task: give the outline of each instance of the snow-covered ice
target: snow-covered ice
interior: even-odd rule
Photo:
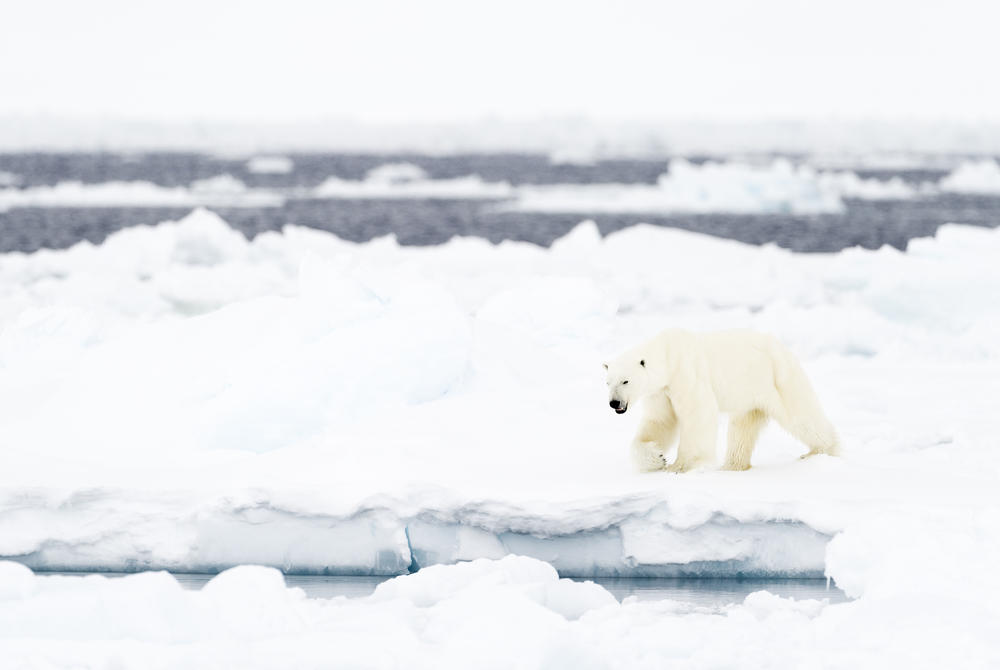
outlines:
[[[9,667],[239,668],[662,668],[887,667],[932,668],[940,667],[989,668],[999,659],[993,639],[998,621],[996,606],[977,604],[971,584],[959,592],[916,598],[911,595],[875,595],[844,603],[782,598],[760,590],[741,602],[718,610],[667,600],[645,602],[630,598],[621,603],[598,584],[561,579],[549,564],[526,557],[509,556],[499,560],[482,559],[453,566],[436,566],[380,584],[371,596],[360,598],[307,599],[301,589],[285,587],[281,573],[271,568],[244,565],[219,574],[200,591],[186,591],[166,572],[145,573],[118,579],[35,575],[22,565],[0,562],[0,654]],[[904,565],[902,569],[919,581],[927,578]]]
[[[984,159],[976,161],[966,161],[961,164],[940,181],[941,190],[959,193],[972,194],[1000,195],[1000,164],[995,160]]]
[[[612,183],[525,185],[513,186],[505,182],[487,182],[477,175],[446,179],[432,179],[418,166],[406,163],[385,164],[370,171],[363,180],[350,180],[333,177],[303,195],[319,198],[432,198],[505,200],[499,207],[522,211],[572,213],[706,213],[721,212],[743,214],[789,213],[794,214],[839,213],[845,209],[844,199],[855,198],[871,200],[894,199],[904,200],[937,193],[933,183],[914,185],[896,177],[886,180],[863,178],[850,171],[819,171],[807,164],[796,165],[786,158],[762,164],[733,161],[694,164],[681,157],[670,161],[656,184],[624,184]]]
[[[51,185],[17,188],[17,176],[0,172],[0,209],[35,207],[281,207],[288,198],[323,199],[432,199],[498,201],[487,205],[503,210],[582,214],[696,214],[719,213],[742,214],[837,214],[845,212],[848,200],[907,200],[949,193],[990,196],[1000,194],[1000,167],[994,160],[962,161],[938,181],[909,182],[897,176],[886,179],[859,176],[855,171],[820,169],[808,161],[796,163],[784,157],[762,162],[733,160],[693,163],[681,157],[669,161],[655,184],[629,183],[512,184],[506,181],[488,181],[476,174],[447,178],[435,178],[413,163],[387,163],[371,169],[362,180],[331,176],[314,187],[252,188],[231,175],[223,174],[193,182],[185,187],[167,187],[143,181],[118,181],[88,184],[70,180]],[[276,155],[251,158],[246,165],[250,173],[281,174],[295,169],[291,159]]]
[[[353,180],[331,177],[307,193],[312,198],[367,198],[390,199],[399,198],[422,199],[503,199],[513,195],[513,188],[507,182],[487,182],[477,175],[443,179],[433,179],[419,166],[408,163],[389,163],[374,168],[368,172],[363,180]]]
[[[0,211],[17,207],[147,207],[151,206],[172,207],[214,206],[219,207],[275,207],[283,205],[284,197],[277,193],[261,189],[250,189],[240,180],[230,175],[218,175],[213,177],[193,182],[189,187],[166,187],[144,181],[121,181],[87,184],[77,181],[66,181],[50,186],[35,186],[23,189],[13,188],[0,188]]]
[[[256,174],[286,174],[291,173],[294,169],[294,161],[288,157],[274,155],[276,156],[255,156],[247,161],[246,168],[248,172]]]
[[[844,210],[843,198],[884,199],[907,199],[917,196],[918,190],[897,178],[886,181],[859,178],[854,172],[820,172],[807,165],[795,165],[787,159],[777,159],[769,164],[759,165],[732,161],[697,164],[679,158],[670,161],[668,171],[661,175],[656,185],[616,184],[536,186],[520,188],[515,208],[527,211],[593,213],[597,212],[688,213],[724,212],[746,214],[789,213],[797,214],[838,213]]]
[[[807,256],[640,224],[602,239],[593,223],[583,223],[549,248],[460,238],[434,248],[401,247],[391,237],[357,245],[311,229],[289,227],[248,241],[209,211],[198,210],[181,221],[121,230],[99,245],[0,256],[0,555],[34,569],[219,570],[250,562],[302,573],[406,574],[367,600],[307,601],[265,568],[238,568],[201,593],[185,593],[165,574],[114,580],[34,576],[21,566],[0,567],[0,656],[19,659],[197,667],[221,658],[246,659],[240,667],[305,665],[334,657],[341,666],[508,666],[517,658],[527,667],[660,667],[670,658],[692,667],[908,664],[912,667],[987,667],[997,660],[1000,540],[1000,460],[995,403],[1000,391],[1000,230],[948,225],[902,252],[887,248]],[[600,361],[667,325],[697,328],[750,327],[775,333],[801,357],[846,446],[844,458],[797,459],[804,449],[777,429],[765,431],[751,471],[634,474],[626,451],[636,419],[607,409]],[[567,575],[828,575],[856,601],[828,606],[756,594],[726,612],[693,612],[676,603],[615,603],[597,587],[559,582],[555,570]],[[476,567],[432,565],[477,559]]]
[[[985,505],[997,473],[990,408],[997,388],[1000,275],[993,260],[1000,238],[997,231],[946,225],[935,239],[914,241],[906,254],[887,249],[806,256],[641,225],[601,239],[594,224],[584,223],[548,250],[525,244],[459,239],[435,248],[406,248],[387,238],[358,246],[314,230],[291,227],[249,241],[204,209],[180,221],[122,230],[101,245],[0,256],[0,402],[4,408],[0,477],[0,553],[39,568],[216,570],[249,560],[295,571],[399,574],[410,566],[515,552],[545,557],[567,574],[719,574],[822,575],[826,540],[883,506]],[[756,469],[748,474],[705,472],[683,477],[633,475],[625,452],[634,419],[615,417],[605,406],[600,360],[666,325],[705,328],[745,326],[774,332],[802,357],[844,438],[848,457],[798,462],[799,446],[776,430],[764,434]]]

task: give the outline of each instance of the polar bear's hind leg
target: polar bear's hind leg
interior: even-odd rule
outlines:
[[[778,377],[776,387],[781,398],[781,404],[772,413],[773,418],[786,430],[796,438],[809,447],[809,452],[803,457],[819,454],[840,456],[839,439],[835,429],[823,411],[818,399],[804,371],[796,361],[791,360],[784,370],[785,374]]]
[[[824,454],[834,456],[840,456],[839,439],[833,426],[823,412],[811,389],[806,389],[808,393],[803,397],[783,398],[784,410],[773,413],[774,418],[783,428],[809,448],[809,452],[805,456]]]

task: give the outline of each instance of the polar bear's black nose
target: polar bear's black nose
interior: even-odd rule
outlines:
[[[612,409],[619,409],[619,408],[621,404],[619,400],[615,399],[611,400],[609,404]]]

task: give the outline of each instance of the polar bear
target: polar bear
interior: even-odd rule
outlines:
[[[794,356],[775,337],[750,331],[729,331],[698,333],[675,329],[665,331],[605,364],[610,407],[620,415],[642,400],[643,419],[632,445],[632,455],[641,472],[665,469],[664,452],[679,438],[677,457],[667,469],[675,473],[714,463],[719,414],[724,413],[730,416],[725,470],[747,470],[758,434],[771,417],[810,449],[806,456],[817,454],[839,455],[839,445],[836,431],[824,413],[804,371]]]

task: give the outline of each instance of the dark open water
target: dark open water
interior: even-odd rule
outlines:
[[[835,251],[854,246],[877,248],[886,244],[902,249],[911,238],[932,235],[941,224],[952,222],[991,227],[1000,226],[1000,197],[944,195],[927,198],[879,201],[848,200],[846,213],[811,215],[774,214],[762,215],[706,214],[651,215],[594,213],[554,214],[497,211],[494,202],[478,200],[327,200],[293,197],[277,208],[212,208],[247,237],[293,224],[326,230],[348,240],[361,242],[393,232],[403,245],[441,244],[454,236],[477,236],[493,242],[519,240],[547,246],[587,217],[595,220],[603,235],[642,222],[694,231],[755,244],[774,243],[794,251],[813,252]],[[489,182],[506,181],[512,184],[654,183],[666,169],[666,161],[638,159],[601,161],[588,165],[553,164],[543,155],[494,154],[449,156],[311,154],[291,155],[295,169],[287,174],[255,174],[247,170],[246,159],[183,153],[158,153],[135,155],[101,154],[0,154],[0,171],[17,175],[19,188],[48,185],[70,180],[93,184],[111,181],[146,181],[167,187],[187,186],[196,180],[231,174],[252,188],[312,188],[330,176],[361,180],[367,171],[386,163],[403,162],[419,165],[433,178],[453,178],[476,174]],[[85,239],[97,244],[119,228],[182,218],[191,208],[137,207],[0,209],[0,252],[63,248]],[[938,181],[947,171],[934,169],[854,170],[860,177],[886,179],[897,176],[913,184]]]

